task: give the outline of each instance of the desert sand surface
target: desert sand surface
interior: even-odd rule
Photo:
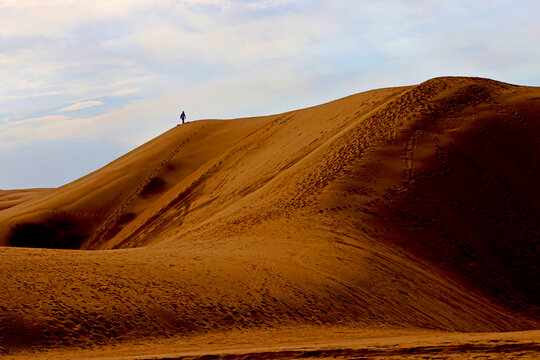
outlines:
[[[77,348],[36,352],[26,351],[5,358],[14,360],[27,358],[44,359],[55,358],[117,360],[156,359],[277,359],[308,358],[325,359],[499,359],[538,359],[540,331],[531,331],[496,333],[451,333],[429,330],[382,330],[374,328],[361,330],[342,327],[337,328],[311,327],[294,327],[285,329],[234,331],[208,333],[201,336],[192,336],[181,339],[153,339],[149,341],[131,342],[120,346],[110,345],[86,349]]]
[[[414,86],[373,90],[314,107],[271,116],[230,120],[203,120],[180,125],[87,176],[56,189],[0,192],[0,322],[0,353],[8,357],[79,358],[138,356],[142,358],[285,358],[298,357],[393,358],[430,358],[443,354],[464,359],[468,350],[489,358],[538,358],[540,321],[539,261],[540,241],[540,88],[506,84],[482,78],[449,77],[432,79]],[[370,353],[376,343],[386,348]]]
[[[53,189],[41,188],[36,188],[34,189],[0,190],[0,211],[14,206],[44,194]]]

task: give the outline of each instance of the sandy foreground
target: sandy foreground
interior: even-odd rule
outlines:
[[[476,358],[539,358],[540,300],[540,88],[517,86],[480,78],[449,77],[432,79],[418,85],[369,91],[310,108],[275,115],[243,119],[198,121],[175,127],[93,173],[55,189],[0,190],[0,356],[7,358],[227,358]]]
[[[266,330],[234,331],[222,333],[211,333],[178,339],[155,339],[135,342],[114,346],[104,346],[87,349],[66,349],[59,351],[28,351],[5,357],[7,359],[96,359],[107,360],[152,359],[281,359],[304,358],[329,359],[334,358],[355,359],[537,359],[540,355],[540,331],[533,331],[498,333],[450,333],[438,331],[414,330],[409,331],[399,330],[328,328],[304,328]]]

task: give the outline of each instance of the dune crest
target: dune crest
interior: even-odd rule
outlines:
[[[502,331],[539,328],[540,190],[540,88],[517,86],[479,78],[450,77],[433,79],[415,86],[373,90],[314,107],[270,116],[223,121],[205,120],[178,126],[91,174],[62,187],[33,194],[28,199],[0,209],[0,274],[5,291],[0,296],[0,346],[21,348],[37,344],[91,344],[147,336],[201,333],[221,329],[269,328],[287,325],[323,325],[464,331]]]

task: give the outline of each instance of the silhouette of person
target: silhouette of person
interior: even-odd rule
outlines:
[[[182,122],[183,125],[185,122],[186,115],[185,114],[183,110],[180,116],[180,118]]]

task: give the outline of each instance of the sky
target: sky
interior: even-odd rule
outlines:
[[[180,111],[186,111],[188,122],[203,119],[224,119],[280,113],[318,104],[374,88],[416,84],[437,76],[456,75],[485,77],[516,84],[540,86],[540,2],[536,0],[489,1],[479,0],[250,0],[90,0],[0,0],[0,189],[61,186],[97,169],[176,125]]]

